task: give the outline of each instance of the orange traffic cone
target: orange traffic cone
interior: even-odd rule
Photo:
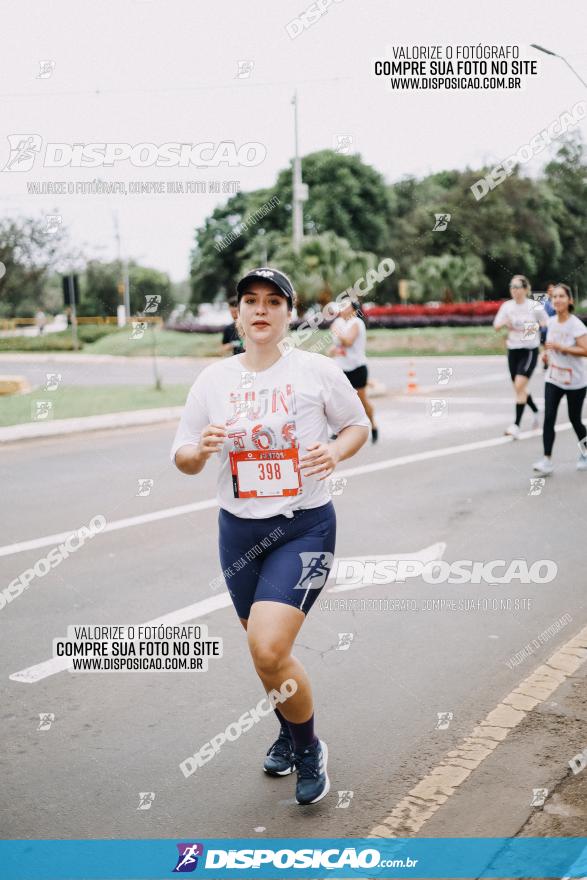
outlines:
[[[407,392],[410,393],[416,392],[418,390],[418,386],[416,377],[416,373],[413,361],[410,361],[409,364],[408,375]]]

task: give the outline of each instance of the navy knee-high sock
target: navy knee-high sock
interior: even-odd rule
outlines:
[[[314,714],[313,714],[306,722],[300,723],[294,723],[288,720],[288,723],[294,743],[294,748],[295,752],[300,753],[310,746],[319,741],[314,732]]]

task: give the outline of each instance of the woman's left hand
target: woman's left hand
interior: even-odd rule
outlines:
[[[334,470],[339,460],[339,453],[334,443],[321,443],[318,442],[307,445],[308,454],[304,455],[299,461],[303,476],[308,477],[319,473],[324,474],[317,479],[322,480],[328,477]],[[304,470],[304,468],[309,468],[309,470]]]
[[[562,352],[564,347],[561,343],[548,341],[545,344],[545,348],[548,350],[554,350],[552,351]]]

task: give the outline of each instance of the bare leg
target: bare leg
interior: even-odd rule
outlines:
[[[367,399],[366,388],[357,389],[357,393],[364,407],[366,413],[370,421],[373,428],[376,428],[374,417],[374,410],[372,405],[370,401]]]
[[[303,611],[283,603],[267,601],[260,601],[253,604],[248,622],[247,630],[249,649],[257,672],[267,692],[273,689],[279,690],[284,682],[289,679],[295,680],[298,690],[279,706],[281,714],[289,721],[296,723],[302,723],[310,719],[313,713],[313,702],[310,681],[301,663],[291,653],[295,639],[305,618]]]

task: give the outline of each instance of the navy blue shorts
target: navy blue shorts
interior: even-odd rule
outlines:
[[[323,506],[295,511],[292,518],[281,515],[260,519],[238,517],[221,508],[218,514],[220,559],[226,584],[239,618],[248,619],[252,604],[257,601],[272,601],[292,605],[307,614],[324,586],[333,563],[336,537],[336,518],[334,504],[330,501]]]

